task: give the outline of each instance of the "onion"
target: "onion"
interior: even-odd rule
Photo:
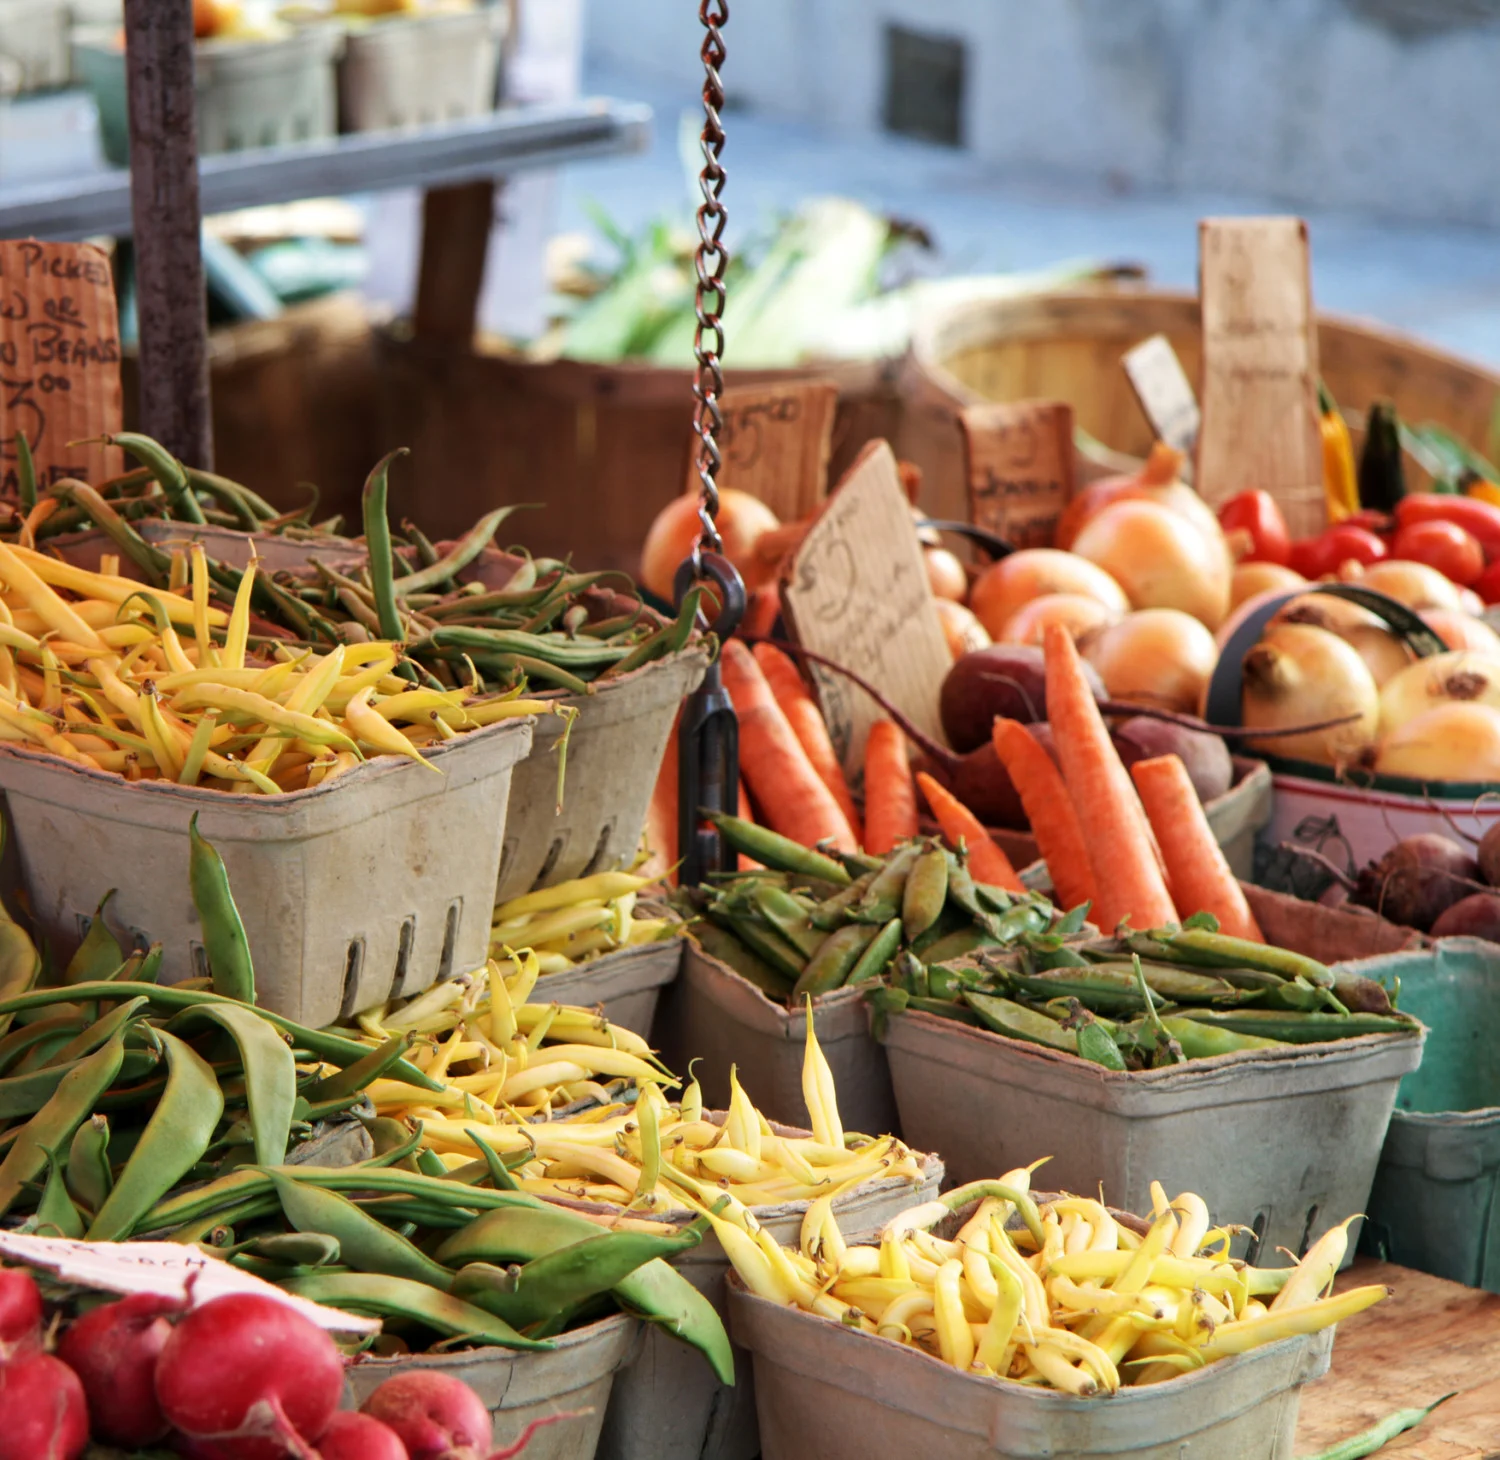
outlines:
[[[1420,616],[1438,635],[1450,650],[1468,650],[1500,657],[1500,636],[1480,619],[1467,613],[1443,609],[1426,609]]]
[[[939,596],[934,600],[951,655],[956,659],[965,653],[990,646],[992,641],[989,634],[973,612],[960,603]]]
[[[1231,583],[1230,606],[1235,609],[1250,599],[1272,591],[1284,591],[1302,586],[1308,581],[1290,568],[1278,564],[1258,561],[1239,564],[1234,570]]]
[[[1175,510],[1194,511],[1187,497],[1201,509],[1208,510],[1197,494],[1178,480],[1183,458],[1181,453],[1158,440],[1138,472],[1132,475],[1110,475],[1091,482],[1072,497],[1061,514],[1054,535],[1055,547],[1070,549],[1078,533],[1086,522],[1106,507],[1118,501],[1129,499],[1157,500]]]
[[[969,605],[993,638],[998,635],[1015,612],[1029,601],[1045,594],[1077,594],[1097,600],[1115,616],[1122,616],[1129,608],[1124,590],[1107,572],[1078,556],[1055,549],[1041,548],[1016,551],[986,568],[971,588]]]
[[[1482,616],[1486,608],[1485,602],[1472,587],[1460,587],[1458,590],[1460,610],[1464,613],[1477,618]]]
[[[1300,623],[1324,629],[1335,634],[1356,649],[1370,670],[1378,688],[1413,663],[1414,655],[1403,639],[1374,614],[1358,605],[1332,595],[1311,593],[1295,598],[1275,615],[1272,623]]]
[[[1083,634],[1111,623],[1118,617],[1096,599],[1073,593],[1052,593],[1041,595],[1023,606],[1004,624],[998,641],[1043,647],[1045,631],[1048,624],[1059,623],[1076,641]]]
[[[926,547],[924,551],[924,559],[930,586],[935,597],[962,603],[968,592],[968,577],[962,563],[950,550],[940,547]]]
[[[1273,626],[1244,659],[1241,723],[1254,728],[1272,729],[1356,716],[1351,722],[1299,735],[1247,741],[1247,747],[1275,755],[1337,765],[1364,754],[1374,741],[1379,719],[1379,696],[1372,675],[1357,651],[1336,635],[1308,625],[1286,624]]]
[[[1188,520],[1155,502],[1125,500],[1106,508],[1084,526],[1074,544],[1074,552],[1103,568],[1119,583],[1134,608],[1175,608],[1193,615],[1214,630],[1228,613],[1232,570],[1228,549],[1215,522],[1216,542]]]
[[[1176,609],[1146,609],[1129,615],[1118,623],[1091,631],[1078,642],[1082,655],[1098,670],[1111,698],[1187,713],[1196,713],[1219,654],[1211,632],[1198,620]]]
[[[1389,681],[1381,690],[1380,708],[1382,732],[1389,733],[1436,706],[1448,702],[1472,702],[1500,708],[1500,656],[1460,650],[1421,659]]]
[[[1373,765],[1377,773],[1425,781],[1500,782],[1500,711],[1488,704],[1450,701],[1432,708],[1390,731],[1381,742]]]
[[[1441,608],[1459,611],[1461,607],[1458,588],[1440,572],[1424,564],[1405,560],[1389,559],[1368,566],[1359,580],[1363,586],[1378,590],[1414,609]]]
[[[700,530],[698,515],[699,500],[696,494],[677,497],[658,514],[647,534],[643,550],[640,577],[642,584],[657,597],[672,603],[675,574],[689,554]],[[759,537],[780,525],[774,513],[757,498],[731,487],[720,492],[720,509],[716,522],[724,543],[724,554],[739,571],[748,589],[758,588],[776,576],[777,563],[762,561],[754,551]]]

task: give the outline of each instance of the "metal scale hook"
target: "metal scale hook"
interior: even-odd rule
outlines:
[[[726,55],[722,29],[729,19],[728,0],[700,0],[700,19],[705,31],[701,54],[704,69],[701,191],[703,201],[697,212],[699,239],[696,257],[695,401],[696,467],[700,484],[699,537],[675,577],[674,594],[678,608],[694,585],[709,584],[718,598],[718,614],[710,624],[700,615],[700,627],[724,640],[736,630],[746,607],[745,585],[725,555],[716,522],[719,505],[717,477],[721,462],[718,440],[722,419],[725,277],[729,256],[723,237],[727,216],[721,197],[726,177],[720,158],[725,139],[721,115],[725,99],[721,71]],[[735,814],[738,804],[738,722],[716,660],[682,709],[679,733],[679,880],[683,886],[697,885],[711,872],[733,870],[737,859],[704,814],[719,812]]]

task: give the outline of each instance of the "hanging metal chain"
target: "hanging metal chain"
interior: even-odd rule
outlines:
[[[723,238],[728,216],[721,199],[726,175],[720,160],[725,138],[721,117],[726,97],[720,72],[727,53],[721,28],[729,19],[728,0],[700,0],[700,20],[705,30],[701,54],[705,74],[703,100],[705,118],[701,141],[703,166],[699,181],[703,201],[696,213],[700,240],[696,256],[696,322],[694,349],[697,363],[694,388],[697,404],[694,427],[699,443],[695,462],[701,488],[699,512],[701,532],[692,554],[694,573],[701,574],[703,552],[722,553],[722,543],[716,523],[719,506],[717,476],[722,461],[717,439],[723,423],[719,400],[724,388],[722,361],[725,340],[722,318],[726,300],[725,272],[730,258]]]

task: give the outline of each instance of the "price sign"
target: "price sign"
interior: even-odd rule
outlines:
[[[826,495],[828,466],[838,397],[837,387],[825,381],[798,381],[765,386],[736,387],[726,390],[720,400],[723,422],[718,440],[723,460],[717,479],[718,487],[746,491],[762,501],[786,524],[813,514]],[[695,495],[700,488],[694,458],[690,457],[688,492]]]
[[[1165,335],[1157,333],[1124,354],[1122,363],[1133,390],[1157,438],[1187,456],[1192,455],[1201,423],[1201,416],[1193,388],[1172,345]]]
[[[71,447],[69,443],[122,430],[122,401],[117,308],[109,260],[101,250],[89,244],[0,241],[0,484],[10,494],[17,490],[15,434],[24,432],[35,463],[38,483],[44,487],[67,476],[98,483],[122,471],[120,451],[96,445]]]
[[[1061,512],[1074,492],[1073,412],[1069,405],[1059,402],[1029,400],[971,407],[961,413],[971,514],[974,524],[996,534],[1017,547],[1051,546]]]
[[[783,609],[795,641],[863,675],[939,743],[944,739],[938,714],[939,691],[952,661],[926,573],[920,544],[894,455],[886,442],[868,444],[830,498],[790,562],[782,583]],[[884,713],[870,698],[834,672],[812,664],[811,669],[833,742],[848,775],[859,777],[869,728]]]
[[[168,1242],[89,1242],[0,1231],[0,1254],[48,1273],[68,1283],[119,1294],[150,1293],[173,1299],[184,1299],[192,1308],[229,1293],[255,1293],[295,1309],[320,1326],[336,1333],[378,1333],[380,1322],[326,1307],[288,1293],[194,1245]]]

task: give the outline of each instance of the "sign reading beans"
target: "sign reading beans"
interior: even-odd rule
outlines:
[[[37,482],[42,489],[66,477],[98,483],[121,473],[120,452],[97,444],[74,444],[122,429],[119,329],[112,273],[107,254],[90,244],[0,241],[0,485],[8,496],[19,491],[17,432],[24,434],[34,462]]]
[[[1073,412],[1068,404],[1037,399],[969,407],[961,415],[972,522],[1019,548],[1051,546],[1061,512],[1074,492]]]

